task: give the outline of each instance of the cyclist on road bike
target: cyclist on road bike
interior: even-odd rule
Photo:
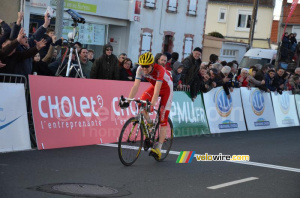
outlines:
[[[146,52],[148,53],[142,54],[139,58],[139,66],[137,70],[134,84],[131,90],[128,98],[134,98],[138,90],[142,77],[144,77],[152,84],[142,95],[140,99],[142,100],[146,100],[148,99],[152,104],[147,108],[149,112],[153,112],[153,107],[156,103],[159,95],[161,98],[160,118],[161,132],[159,136],[159,141],[155,148],[151,148],[150,154],[154,156],[158,159],[162,158],[161,157],[161,149],[165,139],[166,135],[168,119],[169,112],[171,108],[173,95],[173,81],[170,73],[165,68],[158,64],[154,63],[154,57],[151,52]],[[147,111],[143,112],[143,114],[149,125],[151,125],[153,121],[151,120],[149,115]],[[127,108],[130,104],[126,102],[121,106]]]

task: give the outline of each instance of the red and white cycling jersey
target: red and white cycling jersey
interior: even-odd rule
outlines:
[[[171,75],[171,73],[165,69],[165,68],[160,65],[156,64],[154,64],[152,72],[148,74],[145,74],[140,66],[138,68],[136,74],[136,79],[140,79],[141,80],[144,76],[154,87],[156,83],[156,81],[160,81],[162,82],[162,86],[161,89],[169,88],[173,89],[173,81]]]

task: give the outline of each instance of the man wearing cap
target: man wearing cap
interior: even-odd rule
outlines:
[[[196,47],[193,51],[191,55],[185,58],[182,62],[184,66],[183,77],[183,83],[186,85],[190,85],[194,78],[198,73],[202,60],[201,62],[202,49],[198,47]]]
[[[91,80],[92,79],[102,79],[115,80],[119,80],[119,74],[118,59],[113,53],[112,55],[113,49],[113,48],[110,44],[106,44],[103,48],[103,55],[98,58],[93,64],[90,75]]]

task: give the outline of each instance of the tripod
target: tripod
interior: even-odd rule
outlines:
[[[68,43],[68,47],[64,55],[63,56],[62,61],[57,71],[56,72],[55,76],[59,76],[65,68],[67,66],[66,77],[70,77],[69,76],[73,68],[76,72],[75,78],[79,77],[80,78],[84,78],[80,61],[78,54],[77,48],[75,47],[74,40],[77,33],[78,33],[76,29],[78,25],[77,21],[73,20],[74,23],[72,24],[73,28],[73,32],[70,32],[68,35],[69,38]],[[75,50],[76,58],[78,64],[73,64],[71,65],[73,51]],[[69,52],[68,64],[63,66],[65,58],[68,53]]]

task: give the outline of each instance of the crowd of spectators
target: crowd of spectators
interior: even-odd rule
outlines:
[[[113,54],[113,46],[109,44],[103,45],[103,55],[95,54],[93,50],[85,48],[80,42],[75,42],[74,47],[78,50],[78,60],[74,49],[72,56],[68,56],[70,44],[66,43],[63,38],[57,38],[53,29],[49,28],[50,20],[46,13],[44,19],[44,24],[35,31],[29,39],[21,26],[21,22],[23,19],[23,13],[19,11],[17,20],[11,27],[0,19],[1,26],[3,30],[0,36],[0,73],[17,74],[27,76],[31,74],[53,76],[66,76],[68,59],[71,57],[70,63],[73,66],[68,77],[81,77],[95,79],[122,80],[123,81],[134,81],[138,64],[136,64],[124,53],[119,54],[118,57]],[[256,87],[266,92],[275,91],[280,94],[285,90],[291,90],[295,94],[300,94],[300,68],[296,68],[295,72],[289,72],[282,68],[275,70],[271,64],[263,65],[252,65],[249,69],[243,68],[239,68],[237,61],[228,62],[220,60],[216,54],[211,54],[208,63],[204,63],[201,59],[202,53],[202,48],[196,47],[189,56],[179,61],[179,55],[176,51],[171,54],[167,52],[163,53],[157,53],[155,56],[155,63],[165,67],[166,71],[172,73],[172,76],[175,90],[182,90],[184,87],[189,89],[193,102],[199,92],[207,92],[213,88],[222,86],[229,97],[234,88],[243,87]],[[297,43],[294,34],[284,37],[283,41],[283,45],[289,48]],[[83,76],[79,75],[79,61],[82,69]],[[285,54],[281,53],[284,59]],[[290,58],[287,54],[285,58]]]

